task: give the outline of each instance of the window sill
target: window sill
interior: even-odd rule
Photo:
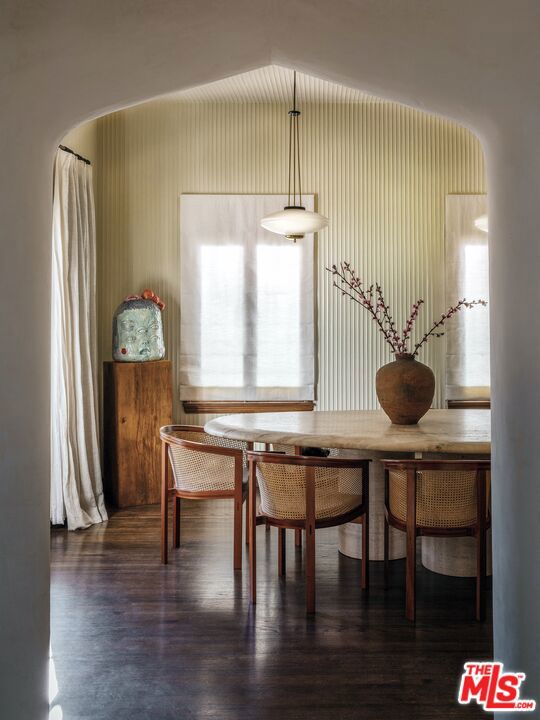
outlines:
[[[490,400],[488,399],[475,400],[469,399],[448,399],[447,404],[448,409],[490,409]]]
[[[197,400],[193,401],[185,400],[183,403],[184,412],[188,414],[251,413],[311,411],[315,408],[315,401],[207,401]]]

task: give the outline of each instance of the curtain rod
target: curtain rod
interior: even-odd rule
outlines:
[[[60,149],[73,155],[76,157],[80,160],[89,165],[91,165],[91,161],[88,159],[80,155],[74,151],[70,148],[64,145],[59,145],[59,149]]]

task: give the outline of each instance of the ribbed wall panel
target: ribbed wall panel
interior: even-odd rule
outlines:
[[[163,98],[179,102],[232,102],[236,103],[253,102],[259,103],[290,102],[293,77],[293,70],[281,66],[271,65],[214,82],[168,95]],[[383,103],[382,99],[367,94],[355,89],[336,84],[298,72],[297,77],[298,98],[314,102],[361,102]]]
[[[444,213],[446,193],[485,193],[484,162],[479,142],[469,131],[449,121],[395,104],[339,95],[335,89],[326,93],[329,101],[301,103],[304,191],[317,194],[319,210],[330,218],[330,226],[319,238],[317,263],[319,360],[318,400],[320,409],[376,408],[374,377],[379,366],[391,358],[367,313],[338,296],[324,267],[349,259],[368,284],[380,280],[401,324],[412,302],[420,296],[427,301],[418,327],[423,328],[444,309]],[[167,349],[175,368],[179,344],[179,197],[182,192],[237,193],[283,193],[286,189],[287,103],[192,101],[168,98],[107,116],[99,121],[100,167],[98,204],[100,356],[110,358],[111,316],[124,296],[150,286],[168,303],[164,316]],[[433,368],[437,381],[436,404],[442,404],[444,339],[434,340],[419,357]],[[179,421],[197,422],[206,418],[184,417],[176,397],[175,417]]]

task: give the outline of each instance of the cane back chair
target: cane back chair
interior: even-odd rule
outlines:
[[[162,454],[161,531],[161,560],[165,565],[168,561],[168,510],[169,500],[173,498],[173,544],[177,549],[180,545],[180,512],[182,499],[208,499],[229,498],[234,501],[234,553],[234,570],[242,569],[242,511],[243,503],[247,496],[247,473],[246,451],[249,445],[244,442],[212,436],[204,432],[203,427],[184,425],[173,425],[161,427]]]
[[[336,526],[360,517],[362,524],[362,558],[361,585],[364,590],[368,588],[369,534],[369,460],[304,456],[250,451],[248,455],[249,469],[249,522],[250,598],[252,603],[256,603],[256,551],[257,483],[260,491],[260,514],[269,526],[277,526],[279,540],[278,565],[280,575],[285,572],[285,529],[305,530],[306,612],[313,613],[315,609],[315,529]]]
[[[448,537],[471,536],[476,538],[477,567],[476,586],[476,619],[481,620],[485,619],[486,553],[486,533],[490,526],[490,462],[479,460],[382,460],[385,471],[385,517],[384,540],[385,583],[388,577],[388,529],[391,525],[407,534],[406,577],[406,618],[414,621],[416,614],[416,536]]]
[[[327,449],[309,448],[302,446],[294,446],[281,443],[266,444],[265,449],[275,453],[312,456],[314,454],[325,457],[328,456],[330,457],[338,455],[338,451],[334,449]],[[294,532],[295,547],[302,548],[302,529],[297,528]],[[281,533],[279,534],[280,552],[281,557]],[[308,451],[319,451],[319,453],[311,453]],[[269,530],[271,526],[267,525],[267,530]]]

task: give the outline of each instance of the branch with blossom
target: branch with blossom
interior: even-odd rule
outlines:
[[[360,278],[348,262],[343,262],[338,266],[334,265],[330,268],[325,268],[333,275],[333,285],[341,294],[365,308],[377,325],[384,338],[394,353],[399,354],[411,354],[416,357],[421,347],[432,337],[441,337],[445,334],[442,329],[447,320],[463,309],[470,309],[476,306],[486,306],[487,302],[481,299],[469,301],[463,298],[445,311],[432,325],[410,351],[411,337],[417,321],[421,307],[424,303],[424,299],[418,299],[412,306],[410,313],[402,330],[398,331],[389,305],[385,300],[382,288],[378,283],[365,288]]]

